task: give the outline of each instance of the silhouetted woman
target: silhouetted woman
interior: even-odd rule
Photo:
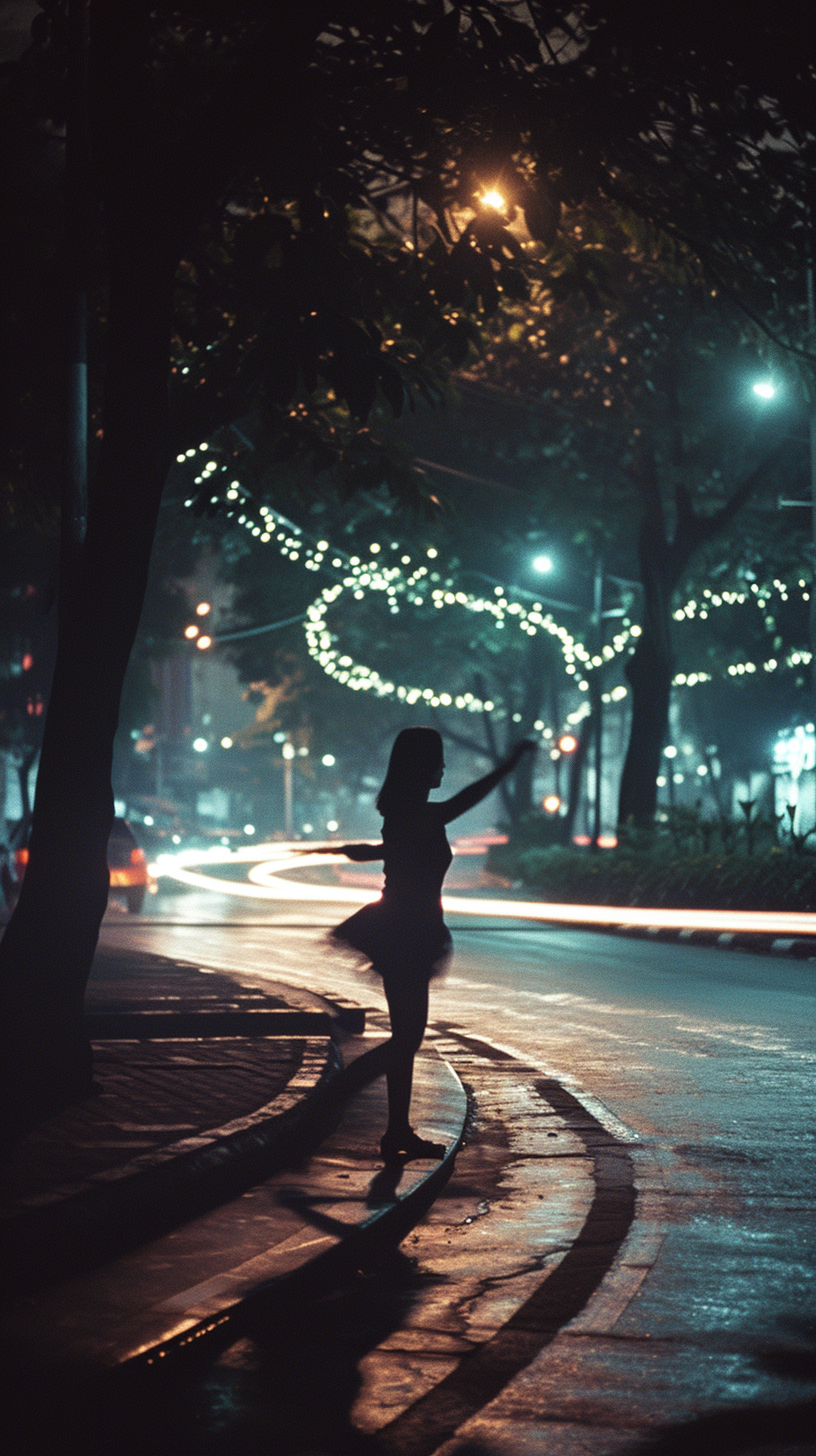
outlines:
[[[380,1147],[386,1162],[443,1155],[445,1146],[422,1139],[411,1129],[409,1118],[414,1058],[421,1044],[427,1022],[429,981],[449,957],[452,941],[442,915],[441,886],[452,857],[444,826],[479,803],[518,763],[524,753],[536,749],[533,743],[521,741],[499,767],[443,803],[428,803],[428,791],[439,786],[444,773],[443,740],[434,728],[415,727],[402,730],[394,742],[387,773],[376,803],[384,821],[381,845],[344,845],[341,852],[356,862],[384,859],[385,883],[381,899],[361,909],[335,929],[332,936],[366,955],[382,979],[392,1027],[387,1072],[389,1123]]]

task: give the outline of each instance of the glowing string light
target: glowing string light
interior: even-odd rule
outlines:
[[[404,606],[443,608],[454,606],[492,618],[494,627],[501,630],[510,624],[530,637],[544,631],[558,640],[568,674],[577,679],[578,690],[588,690],[587,674],[624,651],[640,633],[638,625],[623,627],[603,656],[592,657],[585,647],[536,603],[531,607],[509,599],[500,587],[491,598],[453,590],[452,580],[435,586],[439,573],[430,573],[424,562],[407,575],[401,563],[392,565],[382,564],[374,557],[368,561],[351,557],[347,576],[323,590],[307,611],[305,625],[307,650],[326,674],[355,691],[372,692],[378,697],[395,698],[411,706],[421,701],[433,707],[449,707],[468,712],[494,712],[496,703],[469,693],[452,694],[434,687],[411,684],[397,684],[382,677],[378,670],[356,661],[338,645],[327,620],[329,611],[347,591],[358,601],[372,591],[384,596],[390,612],[396,614]],[[616,702],[627,692],[616,690]]]
[[[760,611],[766,611],[776,595],[783,604],[788,602],[795,589],[776,577],[770,585],[751,582],[747,589],[704,589],[701,603],[692,598],[672,613],[675,621],[706,620],[713,611],[727,606],[744,605],[752,600]],[[782,668],[795,668],[808,665],[811,661],[810,650],[791,650],[782,658],[770,657],[760,664],[747,660],[731,663],[726,667],[726,674],[733,679],[752,675],[761,670],[770,673]],[[673,679],[673,685],[693,687],[698,683],[713,681],[713,675],[705,672],[687,674],[679,673]],[[807,581],[801,577],[798,581],[802,602],[809,603],[810,597]],[[770,633],[776,632],[776,621],[771,615],[764,618],[765,629]]]
[[[350,689],[402,701],[411,706],[419,702],[468,712],[504,714],[491,699],[481,699],[470,693],[451,694],[428,685],[397,684],[341,650],[326,620],[330,608],[348,591],[356,602],[375,591],[393,616],[406,608],[430,605],[438,611],[454,606],[491,617],[496,631],[512,626],[532,637],[542,630],[558,640],[567,673],[580,693],[589,691],[589,674],[624,654],[631,655],[642,628],[627,621],[599,654],[593,654],[536,603],[531,608],[509,598],[502,587],[496,587],[493,599],[455,590],[455,582],[428,567],[438,559],[438,550],[431,546],[409,573],[413,558],[404,553],[391,563],[379,542],[370,543],[368,560],[346,554],[323,539],[310,548],[301,529],[268,505],[260,506],[255,517],[246,511],[249,495],[237,480],[232,480],[226,493],[227,516],[264,544],[274,545],[281,555],[311,571],[343,572],[342,580],[324,589],[307,610],[304,626],[309,654],[329,677]],[[706,620],[714,609],[753,601],[763,611],[775,594],[786,603],[794,589],[777,577],[769,587],[754,583],[739,589],[703,589],[701,602],[694,597],[673,612],[675,621]],[[765,673],[809,664],[810,652],[799,649],[782,658],[772,657],[760,664]],[[673,686],[691,687],[714,680],[709,672],[675,673]],[[753,674],[760,670],[754,662],[731,663],[726,670],[731,679]],[[604,703],[619,702],[628,694],[622,684],[601,696]],[[566,721],[577,722],[590,710],[585,701]],[[810,600],[807,581],[799,579],[802,601]],[[244,510],[236,518],[234,504],[244,498]],[[776,629],[772,617],[765,621],[769,631]],[[207,470],[215,471],[216,461],[208,461]],[[400,552],[399,543],[391,543],[392,552]]]

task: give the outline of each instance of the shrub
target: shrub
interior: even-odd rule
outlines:
[[[687,813],[650,831],[626,831],[616,849],[598,851],[536,842],[536,826],[522,826],[509,843],[491,848],[489,869],[536,889],[545,899],[555,902],[688,909],[735,909],[816,911],[816,854],[788,836],[783,846],[774,842],[777,826],[756,823],[749,838],[742,825],[711,823],[701,830],[700,820]]]

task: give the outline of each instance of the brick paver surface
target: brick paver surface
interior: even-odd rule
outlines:
[[[100,1091],[44,1123],[24,1140],[4,1170],[5,1198],[14,1198],[78,1180],[123,1164],[144,1153],[181,1140],[253,1112],[279,1095],[300,1066],[304,1044],[303,1038],[168,1039],[139,1042],[110,1041],[95,1044],[95,1078]]]
[[[179,961],[146,952],[97,950],[87,989],[85,1005],[89,1012],[136,1011],[141,1009],[168,1010],[226,1009],[283,1008],[287,1002],[264,992],[241,987],[230,977],[218,972],[202,973],[194,963]]]
[[[7,1208],[22,1198],[48,1194],[127,1163],[140,1156],[255,1112],[280,1094],[301,1066],[304,1038],[256,1036],[95,1041],[94,1074],[97,1092],[39,1126],[23,1141],[4,1168],[3,1201]],[[194,965],[142,951],[98,951],[85,997],[88,1011],[219,1010],[286,1007],[285,1000],[241,987],[227,975],[202,972]]]

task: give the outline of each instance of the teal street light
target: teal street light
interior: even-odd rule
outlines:
[[[534,558],[532,564],[534,569],[538,572],[544,574],[549,573],[553,568],[553,560],[548,554],[540,554]]]
[[[771,379],[765,378],[756,381],[752,386],[753,393],[759,398],[766,401],[772,400],[778,394],[778,389]]]

